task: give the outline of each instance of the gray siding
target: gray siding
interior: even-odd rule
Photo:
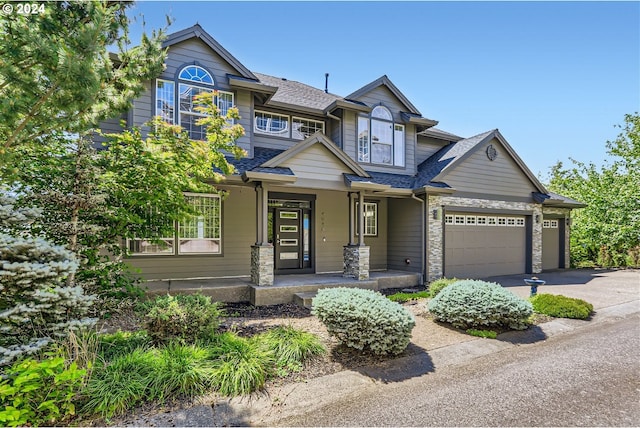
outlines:
[[[279,137],[275,137],[253,131],[253,125],[254,113],[252,111],[248,126],[245,130],[250,129],[252,134],[252,139],[254,146],[281,150],[285,150],[294,146],[303,140]],[[305,114],[299,114],[289,111],[277,110],[267,107],[256,105],[253,110],[256,110],[289,116],[290,126],[293,117],[323,121],[325,124],[325,134],[331,137],[331,121],[324,117],[312,116]]]
[[[461,192],[466,192],[507,196],[517,196],[524,197],[531,196],[531,192],[536,191],[535,187],[496,139],[479,148],[446,176],[444,180],[447,184]],[[498,150],[498,156],[494,161],[490,161],[485,152],[486,148],[490,143]]]
[[[176,79],[176,73],[184,66],[190,64],[196,64],[205,68],[214,76],[215,89],[234,92],[236,106],[238,107],[241,118],[240,123],[245,129],[245,136],[238,139],[238,144],[247,151],[251,149],[249,132],[251,121],[251,96],[249,91],[235,91],[229,86],[227,74],[238,74],[232,67],[204,43],[198,39],[191,39],[170,47],[166,63],[166,70],[157,78],[172,81]],[[133,126],[141,126],[151,118],[155,113],[153,102],[155,95],[155,82],[147,82],[147,88],[143,95],[134,101],[133,116]]]
[[[326,131],[327,136],[339,147],[342,148],[342,121],[338,121],[330,119],[327,124],[328,127]]]
[[[388,199],[371,199],[365,198],[366,202],[378,202],[378,236],[364,236],[365,244],[370,247],[370,270],[387,270],[387,244],[388,212]],[[354,242],[357,242],[357,236],[354,236]],[[354,234],[356,231],[354,225]]]
[[[301,179],[306,179],[343,182],[343,173],[351,173],[351,171],[325,147],[320,144],[315,144],[280,165],[283,167],[289,167],[293,171],[295,175]]]
[[[415,156],[416,134],[415,126],[406,124],[405,127],[405,167],[382,166],[374,164],[364,163],[361,165],[368,171],[413,175],[416,170],[416,160]],[[400,112],[407,109],[400,103],[392,92],[383,85],[374,89],[358,99],[360,101],[365,103],[369,106],[374,106],[382,103],[385,107],[389,108],[395,121],[399,124],[403,124]],[[357,115],[352,112],[346,112],[344,120],[344,143],[345,151],[355,160],[357,160]]]
[[[250,248],[255,242],[256,237],[255,206],[255,191],[249,187],[234,187],[229,189],[229,195],[223,202],[222,235],[223,255],[182,256],[134,256],[126,260],[132,267],[140,269],[145,279],[168,279],[233,276],[250,276]]]
[[[421,212],[422,206],[419,202],[412,199],[389,199],[388,206],[388,241],[387,260],[388,268],[391,269],[418,272],[422,272],[421,229]],[[405,259],[410,259],[410,264],[406,264]]]
[[[448,142],[431,138],[426,137],[418,136],[417,140],[416,149],[416,166],[424,161],[434,154],[443,147],[447,145]]]
[[[127,113],[123,113],[120,117],[114,119],[110,119],[100,122],[99,127],[102,132],[107,133],[118,133],[122,132],[122,128],[120,122],[127,119]],[[105,142],[106,138],[94,133],[91,139],[96,143],[100,143]],[[100,147],[100,145],[97,146]]]

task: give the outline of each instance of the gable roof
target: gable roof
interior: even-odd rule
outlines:
[[[420,132],[416,135],[439,139],[447,141],[451,141],[455,142],[465,139],[459,136],[442,130],[434,127],[431,127]]]
[[[344,152],[339,148],[320,131],[319,131],[301,142],[270,159],[260,165],[262,167],[274,168],[279,167],[285,162],[310,147],[316,144],[320,144],[328,150],[343,164],[356,175],[363,177],[369,177],[369,174],[361,168],[359,164],[353,160]]]
[[[498,140],[510,156],[534,186],[540,193],[547,194],[547,191],[540,181],[536,178],[504,138],[497,128],[460,141],[447,145],[421,164],[418,169],[423,168],[424,178],[438,182],[443,181],[444,177],[480,148],[485,143],[494,139]]]
[[[194,26],[185,29],[171,34],[163,41],[162,45],[163,49],[192,38],[197,38],[201,40],[235,69],[240,76],[254,80],[258,80],[256,76],[221,45],[203,29],[197,22]]]
[[[254,73],[261,84],[268,86],[277,88],[276,92],[272,95],[267,104],[276,107],[282,107],[286,108],[292,106],[306,108],[321,113],[333,103],[342,98],[341,97],[310,86],[300,82],[289,80],[285,78],[280,78],[260,73]]]
[[[422,116],[418,110],[391,81],[385,74],[379,78],[348,95],[345,98],[349,100],[358,98],[368,93],[379,86],[384,86],[388,88],[400,102],[404,105],[408,112],[415,115]]]

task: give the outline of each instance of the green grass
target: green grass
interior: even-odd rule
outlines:
[[[81,393],[88,399],[82,409],[83,414],[100,414],[106,418],[122,414],[126,411],[145,399],[156,370],[158,362],[155,352],[138,348],[125,355],[118,356],[104,366],[96,368],[87,385]]]
[[[389,300],[400,303],[404,303],[411,300],[416,300],[430,297],[429,291],[424,290],[426,291],[422,291],[414,293],[408,293],[400,292],[387,296]]]
[[[141,350],[148,349],[151,345],[151,340],[145,330],[134,332],[125,332],[119,331],[115,333],[105,334],[98,335],[98,354],[104,361],[110,361],[116,357],[125,355],[138,348],[143,349]]]
[[[205,393],[212,386],[212,365],[209,359],[209,350],[195,345],[184,345],[177,343],[171,343],[159,351],[159,360],[153,380],[150,385],[151,391],[150,395],[162,401],[167,397],[182,396],[190,397]]]
[[[228,332],[217,336],[210,346],[212,362],[212,381],[215,388],[220,393],[228,396],[245,395],[262,388],[274,365],[273,353],[263,348],[258,341],[243,338]]]
[[[554,317],[562,318],[585,319],[589,317],[593,311],[593,306],[589,303],[583,300],[560,295],[544,294],[539,294],[529,299],[533,306],[535,312]]]
[[[279,326],[267,332],[253,338],[253,340],[258,341],[261,347],[273,354],[277,368],[277,372],[279,376],[283,377],[287,375],[289,371],[298,372],[302,370],[304,362],[309,359],[326,353],[326,349],[317,336],[310,333],[298,330],[290,326]]]
[[[473,336],[484,338],[496,339],[497,337],[497,332],[490,330],[489,330],[488,330],[466,329],[466,333]]]

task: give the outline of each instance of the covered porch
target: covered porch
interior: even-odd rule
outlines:
[[[420,284],[421,274],[394,270],[369,272],[369,277],[365,281],[345,276],[341,273],[276,275],[272,285],[267,287],[254,284],[249,277],[205,279],[199,278],[172,280],[158,280],[150,281],[146,284],[149,295],[201,293],[211,297],[214,301],[229,302],[248,302],[255,306],[263,306],[290,303],[296,301],[296,295],[302,295],[315,292],[320,289],[341,287],[364,288],[376,291],[392,288],[405,288],[414,287]]]

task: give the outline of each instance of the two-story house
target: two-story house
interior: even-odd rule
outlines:
[[[274,284],[274,274],[338,272],[363,281],[373,271],[403,271],[415,273],[416,282],[428,282],[440,277],[483,277],[505,274],[532,273],[569,266],[570,211],[582,204],[547,191],[496,129],[465,138],[435,128],[437,121],[425,117],[385,75],[343,97],[302,83],[250,71],[198,25],[170,35],[163,44],[169,49],[165,72],[152,81],[126,117],[129,126],[142,126],[156,114],[185,128],[195,140],[203,138],[205,130],[195,124],[200,114],[194,111],[193,96],[203,91],[218,90],[217,101],[222,112],[237,105],[246,134],[237,143],[247,151],[248,157],[233,161],[237,171],[218,186],[230,194],[223,200],[215,194],[188,195],[202,215],[177,225],[175,236],[166,237],[161,246],[143,238],[127,241],[132,263],[148,279],[222,278],[245,277],[258,286]],[[115,131],[117,121],[105,123],[107,129]]]

